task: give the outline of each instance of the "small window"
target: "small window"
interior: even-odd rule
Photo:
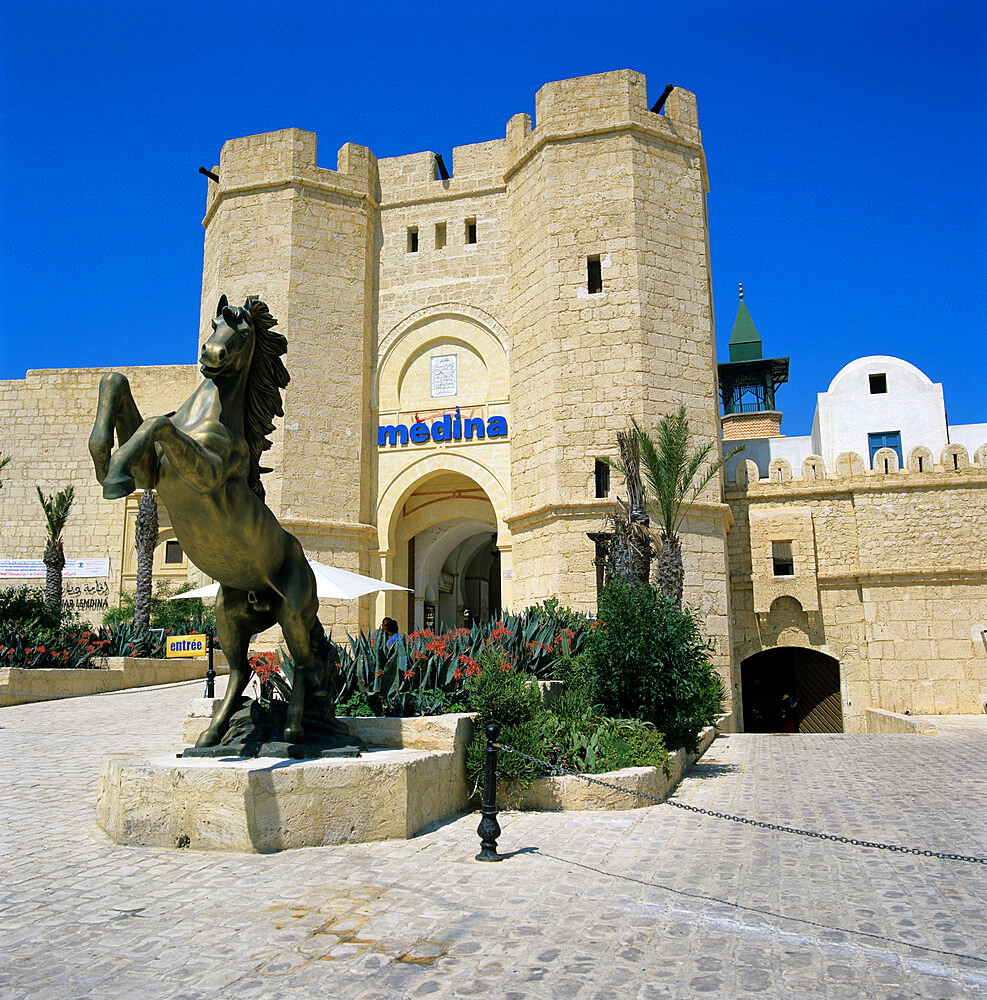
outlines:
[[[602,281],[601,260],[599,255],[587,257],[587,287],[590,294],[602,293],[603,288]]]
[[[447,231],[446,222],[435,224],[435,249],[443,249],[446,245],[446,235]]]
[[[794,568],[792,552],[792,544],[790,540],[788,541],[778,541],[772,542],[772,550],[773,572],[775,576],[794,576]]]
[[[164,564],[182,564],[184,556],[182,548],[180,544],[177,540],[169,540],[165,542]]]
[[[883,394],[887,393],[887,384],[886,373],[869,374],[870,394]]]
[[[418,227],[409,227],[407,231],[407,253],[414,253],[418,252]]]
[[[605,498],[609,496],[610,488],[610,467],[604,462],[599,459],[595,460],[595,498]]]
[[[477,229],[476,218],[465,220],[465,244],[476,244],[477,240]]]

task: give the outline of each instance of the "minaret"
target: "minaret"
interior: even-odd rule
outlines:
[[[729,343],[730,362],[718,364],[719,387],[723,408],[722,428],[724,440],[779,437],[782,415],[775,405],[775,393],[778,387],[788,381],[789,358],[763,358],[762,342],[744,301],[743,283],[739,284],[739,305]]]

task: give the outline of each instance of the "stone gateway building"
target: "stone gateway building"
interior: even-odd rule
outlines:
[[[621,71],[547,84],[536,95],[534,124],[526,113],[509,119],[503,138],[453,149],[451,169],[432,151],[379,160],[364,146],[343,145],[334,170],[318,166],[314,134],[294,129],[226,141],[207,192],[200,339],[206,338],[219,296],[264,298],[288,340],[290,381],[265,480],[268,503],[312,558],[409,586],[412,591],[322,607],[322,620],[337,631],[369,628],[386,613],[406,628],[451,626],[553,597],[583,612],[595,613],[599,576],[597,540],[614,495],[596,457],[615,453],[616,435],[633,416],[648,426],[684,402],[691,428],[700,439],[721,438],[706,211],[707,176],[694,95],[677,87],[652,106],[643,74]],[[834,662],[839,717],[802,710],[804,727],[863,728],[865,709],[914,696],[894,670],[928,676],[943,605],[962,590],[965,611],[951,610],[949,673],[965,678],[948,710],[983,711],[987,657],[968,637],[987,622],[987,565],[983,532],[987,478],[983,449],[977,465],[954,470],[949,497],[928,485],[939,472],[903,487],[850,461],[820,474],[830,484],[714,479],[683,529],[687,601],[699,610],[711,635],[735,726],[744,725],[744,663],[771,650],[791,649],[800,664],[811,652]],[[134,584],[133,527],[137,501],[104,502],[85,449],[101,370],[30,371],[25,380],[0,383],[0,451],[15,453],[0,495],[4,559],[38,558],[43,540],[34,486],[75,484],[78,500],[65,534],[68,557],[109,557],[109,594]],[[869,626],[860,555],[842,549],[863,542],[858,495],[878,496],[887,518],[906,495],[919,533],[926,504],[946,506],[935,518],[955,540],[948,580],[928,577],[935,554],[902,530],[883,543],[899,555],[861,548],[903,587],[925,586],[922,623],[930,634],[895,646],[894,621],[878,636]],[[172,411],[201,377],[191,366],[124,370],[144,415]],[[780,517],[795,557],[797,587],[763,590],[764,547],[782,528],[761,529]],[[162,513],[156,576],[197,581]],[[833,699],[831,672],[819,700]]]

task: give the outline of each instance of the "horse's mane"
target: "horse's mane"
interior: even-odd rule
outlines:
[[[275,430],[273,416],[284,416],[280,390],[288,385],[290,377],[281,359],[287,350],[287,340],[282,334],[271,329],[278,323],[264,302],[257,299],[247,298],[242,311],[248,315],[255,334],[254,352],[246,382],[244,425],[244,435],[249,450],[250,464],[248,482],[252,490],[263,500],[266,494],[260,476],[272,469],[260,466],[261,454],[273,445],[267,436]]]

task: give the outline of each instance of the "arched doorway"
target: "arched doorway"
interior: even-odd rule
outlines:
[[[811,648],[783,646],[759,652],[741,662],[741,676],[745,732],[843,733],[839,660]]]
[[[413,593],[408,596],[406,626],[410,632],[424,627],[437,631],[470,625],[498,614],[502,606],[501,583],[501,555],[497,547],[498,525],[493,505],[483,488],[474,480],[459,472],[443,471],[424,476],[405,497],[396,512],[394,555],[396,578],[406,580]]]

